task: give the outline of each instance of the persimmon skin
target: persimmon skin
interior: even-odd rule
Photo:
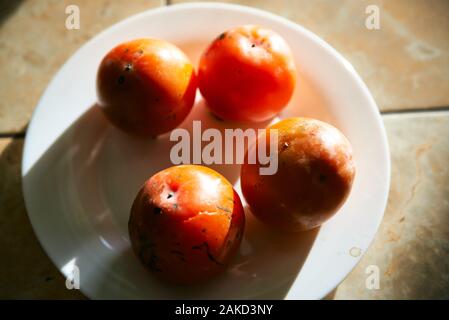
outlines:
[[[341,132],[331,125],[318,120],[303,118],[289,118],[281,121],[267,128],[266,135],[258,138],[256,145],[260,143],[260,139],[266,139],[269,146],[268,137],[270,130],[278,129],[278,171],[273,175],[259,175],[260,163],[248,164],[248,155],[241,169],[241,186],[243,194],[250,207],[252,212],[258,219],[275,228],[292,232],[309,230],[318,227],[335,214],[345,201],[350,192],[355,174],[355,167],[351,145]]]
[[[245,218],[241,200],[229,182],[222,176],[213,170],[206,167],[193,165],[181,165],[168,168],[152,176],[144,185],[138,194],[132,206],[129,222],[129,232],[133,250],[143,265],[159,278],[172,283],[181,284],[196,284],[204,282],[223,271],[240,246],[245,224]]]
[[[139,39],[123,43],[112,49],[102,60],[97,75],[97,88],[98,104],[114,126],[132,135],[147,137],[153,137],[168,132],[178,126],[187,116],[191,110],[195,99],[197,84],[197,80],[193,65],[185,54],[173,44],[162,40],[152,39]]]
[[[207,103],[208,108],[218,117],[226,120],[258,122],[264,121],[273,117],[287,105],[293,93],[296,82],[296,73],[293,56],[288,45],[282,37],[271,30],[251,25],[246,25],[224,32],[211,43],[201,57],[198,74],[199,88]]]

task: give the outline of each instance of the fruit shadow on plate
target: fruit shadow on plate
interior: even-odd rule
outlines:
[[[284,298],[298,275],[318,233],[319,229],[297,234],[285,234],[273,231],[255,220],[245,207],[247,220],[245,233],[239,252],[224,273],[206,284],[195,286],[176,286],[163,283],[156,279],[142,267],[131,251],[127,227],[131,204],[144,181],[155,173],[173,165],[170,159],[170,149],[177,142],[169,142],[169,133],[153,139],[136,138],[127,135],[112,127],[104,117],[98,106],[93,105],[56,139],[25,174],[26,188],[39,188],[39,193],[29,191],[34,208],[41,209],[37,229],[47,234],[44,246],[61,269],[74,262],[79,267],[81,275],[81,290],[89,296],[108,298],[184,299],[236,299],[240,298],[279,299]],[[213,127],[222,132],[225,128],[264,128],[268,123],[245,125],[221,121],[210,114],[203,100],[199,99],[191,113],[181,126],[191,132],[193,120],[201,120],[202,130]],[[240,164],[208,166],[222,174],[233,184],[239,184]]]

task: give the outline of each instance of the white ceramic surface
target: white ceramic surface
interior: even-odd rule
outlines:
[[[88,42],[71,57],[52,80],[35,111],[27,131],[22,168],[24,196],[32,225],[47,254],[65,275],[70,274],[74,265],[79,267],[82,292],[91,298],[138,298],[153,299],[176,298],[222,298],[226,299],[249,298],[321,299],[337,286],[355,265],[365,251],[373,238],[383,216],[389,188],[390,164],[386,134],[375,103],[367,88],[350,64],[320,38],[298,25],[269,13],[241,6],[218,4],[185,4],[151,10],[129,18],[111,27]],[[197,64],[200,53],[211,40],[224,30],[243,24],[257,24],[273,29],[283,36],[291,46],[298,69],[298,84],[294,97],[280,118],[297,115],[317,118],[334,124],[348,137],[354,149],[357,173],[350,197],[337,215],[318,230],[294,235],[280,235],[261,225],[247,211],[247,227],[240,251],[225,274],[205,285],[194,287],[180,287],[162,284],[146,272],[131,252],[127,229],[129,210],[135,195],[143,182],[154,173],[171,165],[169,157],[170,143],[167,135],[152,140],[132,139],[110,126],[96,106],[95,79],[98,65],[105,53],[120,42],[141,37],[163,38],[176,44]],[[182,126],[190,129],[194,119],[202,120],[203,128],[214,126],[224,129],[229,124],[215,120],[204,108],[204,102],[198,97],[195,107]],[[212,166],[234,183],[239,193],[239,166],[235,165]]]

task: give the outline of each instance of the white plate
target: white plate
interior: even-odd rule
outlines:
[[[376,105],[367,88],[350,64],[325,42],[309,31],[287,20],[269,13],[241,6],[220,4],[185,4],[147,11],[120,22],[92,39],[73,55],[52,80],[34,113],[27,132],[22,169],[24,194],[30,219],[41,244],[58,268],[66,275],[71,274],[75,265],[79,268],[82,292],[91,298],[140,298],[153,299],[176,298],[285,298],[289,299],[322,298],[337,286],[356,264],[369,245],[382,219],[389,188],[390,165],[386,134]],[[140,37],[157,37],[173,42],[185,51],[196,64],[204,47],[222,31],[243,24],[257,24],[273,29],[283,36],[291,46],[298,69],[299,79],[294,98],[280,117],[299,115],[317,118],[334,124],[348,137],[354,149],[357,173],[350,197],[335,217],[318,230],[295,235],[282,235],[274,233],[262,226],[247,212],[247,227],[240,251],[225,274],[205,285],[196,287],[169,286],[157,281],[143,269],[130,250],[127,225],[130,206],[141,184],[154,173],[171,165],[169,158],[170,144],[166,135],[152,141],[133,139],[112,128],[95,106],[95,79],[98,65],[105,53],[120,42]],[[193,119],[202,119],[204,128],[212,126],[225,127],[227,122],[217,122],[205,110],[200,96],[193,110],[183,126],[189,129]],[[239,192],[238,165],[213,166],[234,183]]]

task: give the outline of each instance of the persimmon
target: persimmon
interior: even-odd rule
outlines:
[[[245,25],[224,32],[215,39],[203,53],[200,61],[198,74],[199,88],[201,93],[205,99],[210,110],[218,117],[226,120],[260,122],[272,118],[287,105],[294,91],[296,80],[296,73],[294,61],[290,48],[284,39],[274,31],[253,25]]]
[[[267,145],[272,148],[277,147],[278,171],[272,175],[264,175],[260,173],[261,164],[257,162],[249,163],[247,155],[241,170],[241,186],[243,194],[250,207],[253,214],[263,222],[278,229],[290,231],[297,231],[308,230],[319,226],[335,214],[345,201],[350,192],[355,174],[355,165],[351,145],[342,133],[331,125],[318,120],[305,118],[290,118],[281,121],[267,128],[265,135],[260,135],[255,144],[248,152],[254,152],[263,139],[268,139],[271,130],[277,130],[277,145]]]
[[[180,124],[187,116],[191,110],[195,99],[197,84],[196,76],[193,65],[187,56],[176,46],[166,41],[154,39],[139,39],[123,43],[112,49],[103,59],[100,65],[97,76],[97,87],[98,103],[106,116],[116,127],[132,135],[143,136],[156,136],[168,132]]]
[[[217,172],[207,167],[194,165],[180,165],[163,170],[151,177],[144,185],[136,197],[132,206],[129,222],[129,230],[132,246],[135,253],[144,266],[158,277],[173,283],[184,284],[194,284],[203,282],[223,271],[239,247],[243,234],[245,218],[241,200],[229,182]]]

